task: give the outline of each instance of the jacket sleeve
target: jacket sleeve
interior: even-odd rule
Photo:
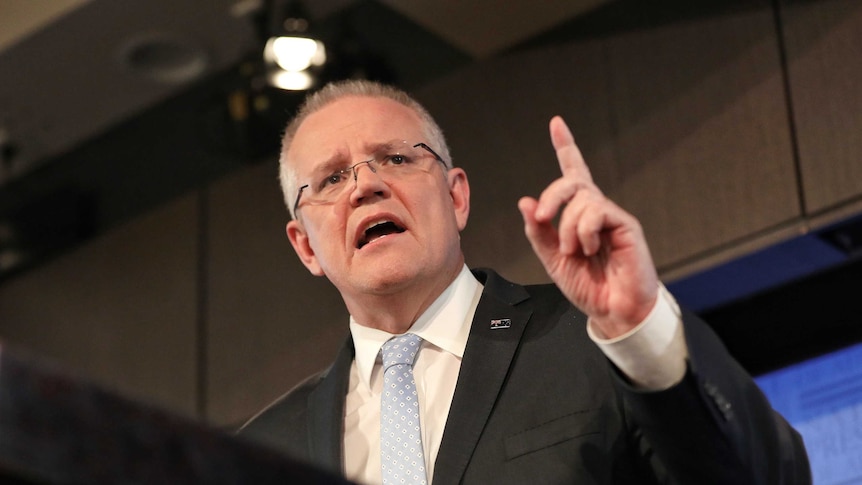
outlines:
[[[695,315],[684,311],[683,321],[689,359],[686,375],[678,385],[664,391],[646,392],[634,390],[619,373],[615,382],[623,396],[630,426],[643,456],[647,459],[657,475],[669,483],[698,484],[803,485],[813,482],[802,437],[772,408],[767,399],[744,369],[732,358],[714,332]]]

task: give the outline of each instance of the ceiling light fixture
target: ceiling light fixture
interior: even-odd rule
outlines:
[[[204,74],[209,64],[209,60],[206,52],[192,41],[172,34],[158,33],[137,34],[123,43],[120,48],[120,56],[124,65],[152,80],[167,84],[180,84],[192,81]]]
[[[310,88],[314,83],[313,69],[323,66],[326,60],[325,46],[321,41],[309,38],[281,36],[269,38],[264,51],[264,58],[268,67],[268,80],[274,86],[282,89],[293,90],[302,90]]]
[[[283,19],[276,35],[271,35],[266,43],[263,55],[267,70],[267,79],[272,86],[287,90],[305,90],[311,88],[315,83],[317,71],[326,63],[326,51],[323,42],[310,36],[308,32],[309,24],[307,17],[298,2],[290,2],[285,6]]]

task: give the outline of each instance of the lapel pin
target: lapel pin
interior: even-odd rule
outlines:
[[[503,319],[492,319],[490,322],[490,329],[505,329],[511,327],[511,320],[507,318]]]

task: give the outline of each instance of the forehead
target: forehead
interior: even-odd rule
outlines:
[[[361,155],[368,146],[395,139],[413,141],[424,141],[422,121],[413,110],[388,98],[368,97],[346,97],[333,102],[308,116],[296,132],[286,155],[290,163],[304,167],[340,154],[350,157]]]

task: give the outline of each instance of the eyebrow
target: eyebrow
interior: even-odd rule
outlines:
[[[395,139],[380,143],[373,143],[364,145],[368,153],[378,153],[383,150],[387,150],[398,144],[405,144],[404,140]]]
[[[328,175],[340,170],[342,170],[356,162],[351,159],[348,159],[343,151],[340,150],[316,166],[311,172],[311,176],[315,178],[319,175]],[[366,143],[364,146],[364,152],[372,154],[377,154],[382,151],[390,149],[399,144],[405,144],[404,140],[395,139],[384,142]]]
[[[321,163],[316,165],[314,169],[311,172],[311,176],[314,180],[319,176],[331,174],[348,166],[349,160],[342,151],[339,151]]]

